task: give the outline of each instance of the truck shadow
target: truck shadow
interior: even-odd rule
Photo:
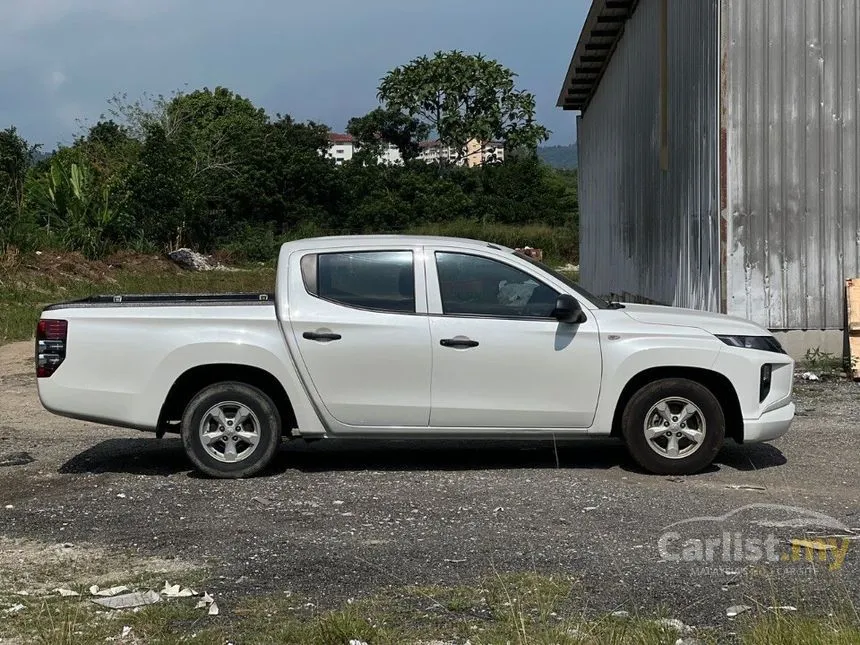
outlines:
[[[641,472],[620,442],[608,438],[558,442],[555,449],[551,441],[420,440],[332,439],[307,443],[300,440],[285,444],[264,476],[278,475],[294,469],[303,472],[355,471],[454,471],[535,468],[592,469],[605,470],[616,468],[632,472]],[[60,474],[121,473],[158,476],[166,476],[185,472],[192,477],[202,477],[191,467],[178,438],[150,439],[106,439],[73,457],[59,467]],[[742,471],[760,470],[784,464],[788,461],[780,450],[769,444],[741,446],[729,442],[719,453],[715,462],[706,472],[717,472],[725,467]]]

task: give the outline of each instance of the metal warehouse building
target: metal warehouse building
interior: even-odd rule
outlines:
[[[725,312],[749,318],[771,329],[787,331],[783,339],[795,355],[812,346],[841,353],[845,323],[845,278],[860,276],[860,168],[858,164],[860,77],[860,0],[593,0],[557,103],[566,110],[577,110],[581,223],[581,283],[600,295]]]

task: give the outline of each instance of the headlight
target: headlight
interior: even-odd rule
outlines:
[[[716,335],[720,340],[726,344],[735,347],[753,349],[781,353],[786,353],[779,342],[772,336],[746,336],[724,335]]]

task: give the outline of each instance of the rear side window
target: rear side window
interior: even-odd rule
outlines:
[[[323,253],[304,257],[302,261],[302,273],[305,286],[309,293],[324,299],[350,307],[400,313],[415,313],[415,288],[413,255],[411,251],[359,251],[353,252]]]

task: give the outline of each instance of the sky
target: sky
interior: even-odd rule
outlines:
[[[376,89],[380,78],[390,69],[437,50],[457,49],[494,58],[518,74],[518,87],[536,94],[538,120],[554,132],[550,144],[563,145],[575,142],[575,116],[554,106],[591,0],[539,0],[526,3],[509,0],[307,0],[0,0],[0,130],[14,124],[24,138],[49,150],[67,143],[107,112],[109,98],[125,92],[129,99],[222,85],[248,98],[271,114],[279,113],[326,124],[335,131],[343,131],[350,116],[362,115],[377,106]]]

